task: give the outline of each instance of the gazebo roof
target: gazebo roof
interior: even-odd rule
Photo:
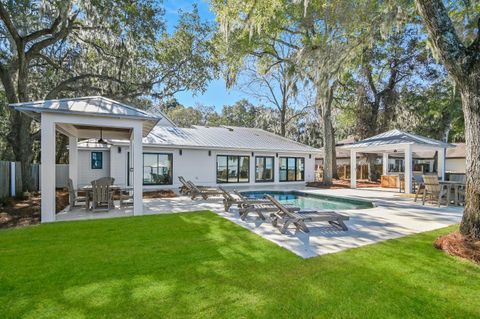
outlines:
[[[422,148],[451,148],[456,146],[454,145],[437,140],[394,129],[354,143],[342,146],[339,148],[348,149],[383,149],[383,150],[392,148],[393,149],[397,146],[410,144]]]
[[[146,136],[162,117],[116,101],[100,96],[92,96],[88,97],[83,97],[59,99],[10,104],[10,106],[17,110],[27,114],[39,121],[41,112],[50,113],[78,115],[85,115],[107,117],[137,119],[143,121],[143,135]]]

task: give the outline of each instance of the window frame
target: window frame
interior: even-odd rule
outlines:
[[[300,182],[305,181],[305,157],[295,157],[281,156],[279,162],[279,181],[282,182]],[[292,180],[288,179],[289,171],[293,171],[288,168],[288,163],[289,159],[294,159],[295,163],[294,174],[294,179]],[[299,158],[303,160],[303,171],[299,171],[298,162]],[[281,163],[282,159],[286,159],[286,169],[282,169],[281,167]],[[298,173],[302,172],[302,179],[297,179]],[[282,175],[281,172],[285,170],[285,178],[287,179],[282,179]]]
[[[93,170],[99,170],[103,169],[103,152],[101,151],[91,151],[90,154],[91,163],[90,168]],[[94,159],[94,154],[98,155],[96,156],[100,155],[100,158]],[[100,165],[99,167],[93,164],[95,163],[100,163]]]
[[[275,157],[273,156],[255,156],[254,161],[255,159],[255,183],[263,183],[274,182],[275,180]],[[272,159],[272,178],[267,180],[263,179],[257,179],[257,159],[260,159],[258,158],[262,158],[264,167],[266,166],[266,160],[268,159]]]
[[[142,155],[142,183],[144,186],[148,186],[169,185],[173,185],[173,170],[174,166],[173,157],[173,153],[153,152],[143,152]],[[162,155],[167,155],[170,162],[170,174],[168,183],[145,183],[144,175],[145,161],[145,155],[157,155],[157,162],[158,164],[159,156]]]
[[[218,154],[216,157],[215,169],[216,171],[216,183],[219,184],[229,184],[242,183],[240,184],[250,183],[250,156],[246,155],[230,155]],[[229,169],[229,157],[236,157],[237,159],[237,176],[236,181],[230,181],[229,174],[228,175]],[[219,180],[219,178],[218,161],[219,157],[225,157],[226,159],[226,166],[227,172],[226,181],[223,181]],[[246,158],[248,160],[248,164],[247,181],[240,181],[240,158],[243,158],[242,157]]]

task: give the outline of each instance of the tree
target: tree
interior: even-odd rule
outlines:
[[[274,52],[273,57],[269,55],[263,55],[250,62],[247,61],[243,73],[246,80],[238,85],[247,94],[259,100],[276,109],[279,114],[279,128],[278,133],[282,136],[286,136],[287,132],[287,126],[298,117],[306,114],[306,111],[310,106],[298,87],[301,80],[299,75],[293,68],[290,61],[293,61],[295,52],[287,45],[279,43],[275,40],[271,40],[271,48]]]
[[[465,134],[467,147],[466,152],[466,203],[460,228],[461,234],[480,240],[480,18],[476,17],[478,23],[473,25],[470,16],[464,17],[462,26],[467,28],[461,33],[466,36],[462,39],[455,27],[442,0],[415,0],[416,6],[427,31],[431,47],[435,55],[444,66],[455,83],[460,93],[465,122]],[[478,6],[478,2],[473,3]],[[478,13],[478,8],[474,12]],[[476,28],[476,34],[473,33]]]
[[[177,106],[168,108],[165,113],[177,126],[189,128],[193,125],[202,125],[202,113],[198,110],[192,107],[184,107],[182,104]]]
[[[437,65],[429,55],[422,39],[424,34],[414,25],[407,24],[401,27],[395,26],[393,30],[383,37],[378,31],[373,44],[365,48],[359,58],[359,68],[355,70],[357,81],[357,115],[356,119],[357,135],[359,139],[364,139],[386,131],[391,128],[395,117],[398,113],[399,97],[399,92],[405,89],[410,92],[421,91],[425,88],[444,78],[444,70]],[[377,154],[366,154],[368,161],[368,175],[370,180],[377,180],[379,176],[375,175],[374,164]]]
[[[145,1],[109,1],[105,2],[36,0],[0,2],[0,35],[0,79],[8,103],[26,102],[31,100],[48,99],[81,95],[102,95],[137,104],[148,104],[147,96],[162,98],[186,89],[201,90],[205,88],[205,84],[212,76],[213,63],[210,58],[211,48],[207,40],[211,27],[201,22],[195,9],[190,13],[184,13],[172,36],[167,33],[162,19],[163,11],[156,3]],[[39,135],[30,118],[21,113],[9,110],[10,130],[7,137],[15,159],[21,162],[24,188],[30,185],[30,164],[33,156],[32,149],[33,142]]]
[[[234,105],[224,105],[222,111],[222,115],[223,125],[227,125],[245,127],[253,127],[255,120],[257,111],[255,106],[246,99],[238,100]]]
[[[317,96],[315,100],[323,126],[324,154],[325,159],[324,172],[324,184],[331,185],[334,166],[335,141],[332,120],[332,104],[337,81],[355,55],[360,43],[364,42],[370,28],[381,15],[372,10],[371,2],[337,1],[285,1],[248,1],[230,2],[226,6],[224,1],[214,0],[212,5],[220,25],[220,31],[217,37],[219,50],[223,54],[226,65],[226,77],[228,81],[234,81],[243,61],[246,56],[270,56],[277,58],[272,47],[272,39],[288,46],[296,52],[295,58],[291,63],[297,72],[314,84]]]

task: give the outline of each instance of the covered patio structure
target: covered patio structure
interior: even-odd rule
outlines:
[[[456,147],[451,144],[429,138],[401,131],[396,129],[347,145],[339,147],[350,151],[350,163],[352,173],[357,165],[357,153],[382,153],[383,173],[385,176],[388,172],[388,162],[389,154],[396,154],[403,153],[405,161],[404,169],[405,183],[405,193],[412,193],[413,163],[413,152],[438,151],[438,167],[437,172],[439,179],[444,180],[445,176],[445,156],[447,148]],[[351,188],[357,188],[356,174],[351,174]]]
[[[133,215],[141,215],[143,211],[143,204],[142,200],[143,190],[142,170],[143,164],[143,153],[142,138],[147,136],[151,130],[161,118],[144,111],[135,108],[100,96],[88,97],[19,103],[10,105],[16,110],[25,113],[41,123],[41,222],[51,222],[56,220],[55,160],[56,156],[56,131],[68,136],[69,142],[69,176],[76,190],[78,182],[78,140],[95,138],[125,140],[130,140],[131,164],[129,169],[132,174],[133,198]]]

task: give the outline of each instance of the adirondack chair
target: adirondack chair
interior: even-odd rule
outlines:
[[[418,197],[420,193],[422,193],[425,188],[424,181],[423,182],[423,177],[420,175],[415,175],[414,178],[416,187],[416,191],[415,195],[414,202],[416,202]]]
[[[125,207],[132,206],[133,204],[133,189],[129,188],[130,189],[122,189],[120,192],[120,207]]]
[[[69,194],[69,200],[70,206],[69,204],[69,209],[70,211],[73,207],[77,206],[77,203],[85,205],[86,209],[90,208],[89,207],[89,199],[87,195],[81,196],[79,194],[78,190],[75,190],[73,186],[73,181],[69,177],[68,181],[67,186]]]
[[[109,188],[112,184],[113,178],[102,178],[92,182],[92,208],[94,211],[107,210],[107,211],[114,207],[113,198],[113,191]]]
[[[230,206],[237,205],[241,211],[245,205],[268,203],[269,203],[269,201],[265,199],[252,199],[246,198],[236,191],[234,191],[236,196],[234,196],[229,192],[222,187],[219,187],[223,194],[222,194],[224,198],[223,200],[224,206],[226,213],[232,207]]]
[[[440,206],[442,199],[445,198],[446,205],[449,205],[447,198],[448,198],[448,192],[450,191],[450,187],[447,185],[443,185],[439,183],[438,176],[434,175],[423,175],[424,184],[425,188],[423,189],[422,204],[425,205],[426,198],[429,197],[432,202],[437,200],[438,206]]]
[[[190,192],[191,198],[192,200],[196,199],[197,196],[201,196],[205,200],[209,198],[207,197],[214,196],[218,196],[223,194],[222,191],[216,188],[212,188],[200,187],[196,186],[193,182],[189,181],[187,181],[187,185],[191,187]]]
[[[319,210],[301,210],[293,212],[288,209],[272,196],[266,194],[266,198],[270,200],[278,210],[270,215],[272,224],[276,228],[280,222],[281,226],[280,231],[283,235],[289,226],[293,224],[297,229],[307,233],[310,231],[305,222],[310,222],[325,221],[338,228],[344,231],[348,231],[348,228],[343,221],[349,220],[349,217],[344,215],[339,214],[333,211]]]

